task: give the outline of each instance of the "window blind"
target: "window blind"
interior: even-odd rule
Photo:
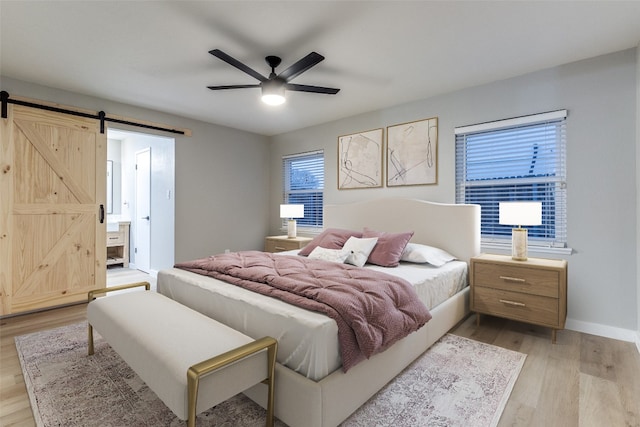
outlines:
[[[283,204],[304,204],[304,218],[297,219],[298,230],[303,230],[307,228],[311,233],[323,227],[323,201],[324,179],[324,154],[322,150],[312,152],[283,156]],[[282,228],[286,227],[284,219]]]
[[[566,110],[456,128],[456,203],[472,203],[481,205],[481,233],[483,242],[510,242],[512,226],[498,224],[499,202],[512,201],[542,201],[542,225],[528,227],[529,241],[530,246],[566,247]]]

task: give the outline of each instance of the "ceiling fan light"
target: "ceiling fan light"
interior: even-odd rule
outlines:
[[[262,90],[262,101],[266,104],[275,106],[283,104],[286,100],[284,95],[285,89],[283,85],[278,85],[270,84],[268,85],[263,83]]]
[[[281,95],[275,94],[265,94],[267,95],[262,95],[262,101],[266,104],[274,106],[283,104],[285,101],[285,97]]]

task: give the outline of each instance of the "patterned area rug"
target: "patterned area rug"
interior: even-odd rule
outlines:
[[[96,332],[95,356],[87,357],[87,324],[77,324],[18,337],[16,344],[35,419],[38,426],[184,426],[126,364]],[[447,334],[344,422],[342,426],[496,426],[527,355],[461,337]],[[241,394],[197,416],[197,426],[264,426],[265,410]],[[278,421],[276,425],[281,427],[285,425]]]

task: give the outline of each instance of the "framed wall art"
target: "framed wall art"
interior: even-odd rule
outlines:
[[[370,188],[382,187],[383,183],[382,161],[383,129],[382,128],[338,137],[338,189],[347,189]]]
[[[387,127],[387,187],[397,186],[437,184],[437,156],[438,134],[438,117],[431,118]]]

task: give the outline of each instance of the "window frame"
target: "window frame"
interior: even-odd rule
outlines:
[[[297,219],[297,226],[298,232],[309,234],[316,234],[321,232],[323,228],[323,210],[324,202],[325,174],[324,150],[314,150],[314,151],[285,155],[282,158],[282,203],[287,204],[305,204],[304,211],[305,218],[301,218]],[[313,175],[319,180],[317,188],[291,188],[291,167],[295,162],[308,163],[307,167],[302,167],[297,169]],[[315,200],[311,204],[305,203],[304,199],[310,193]],[[286,219],[282,219],[281,228],[283,231],[287,229]]]
[[[484,247],[508,248],[511,243],[510,226],[497,225],[498,210],[496,205],[502,201],[515,201],[534,200],[543,202],[543,226],[530,227],[529,236],[530,249],[542,251],[557,252],[571,251],[567,248],[566,167],[566,127],[567,109],[548,112],[455,128],[456,186],[456,203],[477,203],[482,205],[481,242]],[[507,155],[519,151],[529,143],[536,150],[538,141],[542,141],[542,147],[546,150],[544,162],[536,167],[544,172],[533,172],[513,175],[515,161]],[[510,142],[499,142],[499,137],[506,135],[513,135],[530,130],[541,132],[541,128],[550,133],[555,132],[553,141],[545,133],[544,139],[515,138]],[[479,158],[486,161],[492,150],[502,155],[491,158],[484,170],[476,165]],[[474,150],[485,149],[487,153],[477,154],[470,153],[470,145]],[[531,160],[541,162],[533,153]],[[495,147],[506,148],[502,153]],[[537,194],[546,194],[544,198]],[[505,157],[504,162],[498,157]],[[470,164],[468,157],[473,158]]]

